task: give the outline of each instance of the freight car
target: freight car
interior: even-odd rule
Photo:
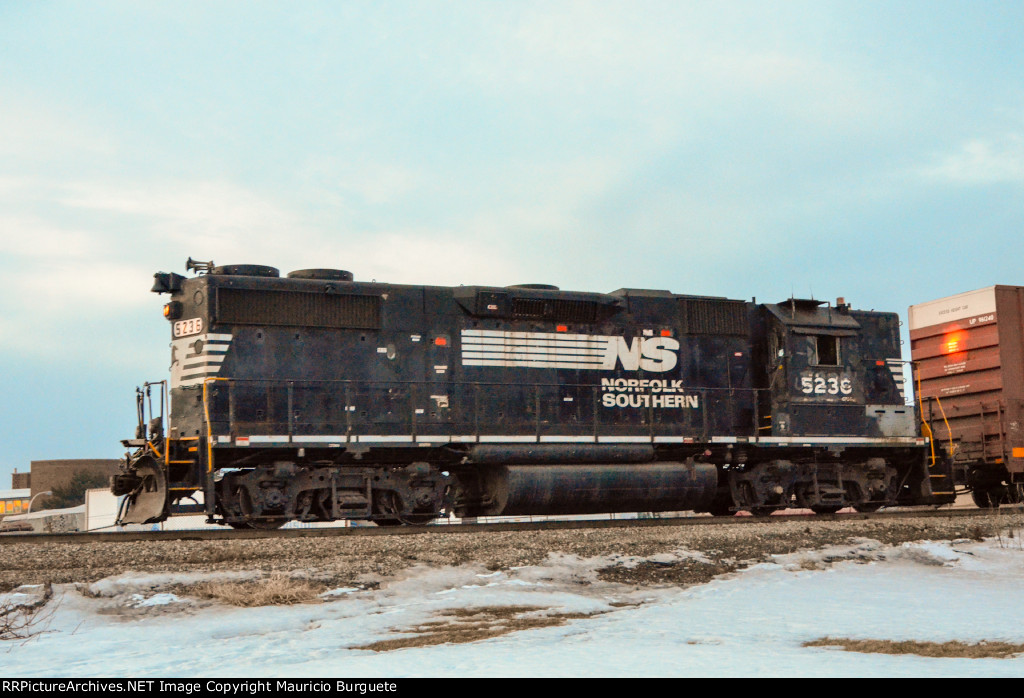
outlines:
[[[935,440],[946,445],[953,456],[954,476],[957,484],[969,487],[975,503],[982,508],[1024,501],[1024,287],[998,285],[912,306],[909,310],[911,349],[922,408],[928,421],[934,425]]]
[[[745,509],[759,515],[794,505],[830,513],[850,505],[864,512],[893,504],[940,504],[953,500],[948,459],[921,433],[915,408],[905,405],[897,314],[855,310],[841,299],[835,304],[796,298],[769,304],[656,290],[622,289],[609,293],[567,292],[548,285],[439,287],[355,281],[349,271],[307,268],[282,277],[273,266],[201,263],[188,260],[193,276],[158,272],[152,291],[171,297],[163,308],[172,333],[170,378],[139,390],[140,425],[111,488],[126,497],[121,522],[149,522],[201,509],[211,520],[237,527],[278,527],[289,520],[369,519],[382,525],[424,523],[448,513],[464,516],[694,510],[722,515]]]

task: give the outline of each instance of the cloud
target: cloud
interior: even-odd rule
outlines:
[[[1006,183],[1024,183],[1024,137],[1016,132],[993,138],[973,138],[962,144],[956,151],[936,158],[932,164],[921,169],[921,173],[926,177],[963,185],[980,185]]]
[[[0,141],[0,155],[7,161],[5,169],[9,169],[12,162],[38,169],[66,163],[72,158],[110,158],[118,153],[118,139],[104,127],[103,121],[93,108],[75,108],[69,103],[57,99],[49,100],[24,89],[12,90],[0,106],[0,131],[5,135]],[[0,80],[0,88],[6,85]]]

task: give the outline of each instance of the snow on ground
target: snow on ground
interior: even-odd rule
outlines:
[[[860,654],[833,648],[804,648],[801,643],[824,637],[860,639],[1024,643],[1024,552],[1012,541],[929,543],[887,547],[865,539],[848,546],[784,556],[696,587],[635,587],[599,581],[596,570],[611,561],[552,554],[545,565],[498,572],[477,568],[416,568],[375,588],[343,588],[324,593],[322,603],[242,609],[194,599],[167,584],[242,578],[246,575],[125,575],[92,584],[85,595],[69,584],[56,589],[52,603],[58,603],[44,631],[27,641],[0,643],[0,673],[7,676],[258,677],[297,676],[823,676],[1024,676],[1024,659],[940,659],[906,655]],[[426,636],[457,623],[483,628],[519,623],[527,629],[473,642],[375,651],[359,648],[374,642]],[[679,551],[652,561],[662,564],[701,555]],[[620,558],[618,564],[636,564],[636,560]]]

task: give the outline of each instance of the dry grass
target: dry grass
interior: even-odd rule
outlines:
[[[31,602],[22,604],[11,602],[0,603],[0,641],[7,640],[18,640],[27,639],[45,630],[55,611],[55,606],[46,606],[52,595],[52,588],[51,584],[46,584],[43,593],[38,598]]]
[[[910,654],[927,657],[944,658],[1005,658],[1024,653],[1024,644],[982,641],[977,643],[966,643],[958,641],[951,641],[942,643],[913,641],[869,640],[856,640],[841,638],[827,637],[803,643],[803,647],[836,647],[852,652],[889,654],[893,655]]]
[[[547,609],[531,606],[489,606],[464,609],[450,609],[441,614],[441,619],[423,623],[414,627],[393,631],[407,636],[399,638],[384,640],[352,648],[381,652],[407,648],[449,644],[469,643],[524,630],[562,625],[570,620],[588,617],[594,614],[572,613],[558,613],[542,615],[530,615]]]
[[[1020,514],[1007,513],[1003,508],[996,511],[997,526],[996,537],[1001,548],[1010,548],[1020,550],[1024,550],[1024,544],[1022,544],[1022,519]]]
[[[994,533],[993,527],[989,525],[976,524],[970,528],[969,532],[967,537],[977,542],[983,541]]]
[[[210,599],[235,606],[248,607],[275,605],[286,605],[321,602],[320,594],[326,590],[325,586],[302,579],[296,579],[283,574],[274,574],[261,579],[249,581],[212,582],[198,584],[189,588],[185,593],[203,599]]]

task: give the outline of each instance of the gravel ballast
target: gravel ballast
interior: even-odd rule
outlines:
[[[852,520],[798,517],[791,520],[729,525],[630,527],[529,531],[446,532],[442,526],[435,532],[412,535],[351,536],[289,538],[66,543],[42,540],[6,542],[1,547],[0,592],[25,584],[89,582],[126,573],[169,573],[250,570],[265,573],[304,573],[338,585],[365,583],[367,579],[385,579],[409,567],[473,565],[495,570],[542,564],[551,552],[586,557],[630,557],[635,563],[626,566],[612,561],[599,572],[605,580],[631,584],[668,584],[684,586],[706,582],[716,576],[782,554],[869,539],[890,545],[926,540],[978,539],[999,536],[1017,548],[1024,515],[1018,511],[980,512],[975,516]],[[636,564],[636,558],[650,558],[681,550],[701,553],[700,557],[666,563],[656,560]]]

